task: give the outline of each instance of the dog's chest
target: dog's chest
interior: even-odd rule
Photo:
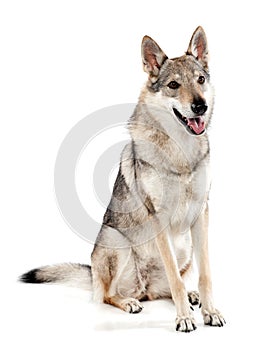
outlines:
[[[173,188],[172,195],[173,193],[172,203],[171,224],[175,230],[176,227],[179,231],[186,232],[190,228],[200,214],[203,207],[207,199],[210,185],[210,179],[209,174],[208,167],[203,164],[196,171],[191,174],[187,175],[179,175],[177,179],[172,179],[173,184]]]

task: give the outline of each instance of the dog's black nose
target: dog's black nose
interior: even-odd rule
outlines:
[[[208,107],[204,102],[202,103],[193,103],[191,106],[192,111],[196,114],[198,115],[202,115],[207,111]]]

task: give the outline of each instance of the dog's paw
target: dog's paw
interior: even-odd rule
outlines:
[[[201,304],[200,303],[199,294],[197,291],[192,291],[188,292],[188,299],[190,304],[194,306],[197,305]]]
[[[217,309],[212,310],[214,311],[203,310],[202,312],[204,320],[205,325],[216,326],[221,327],[225,325],[225,320],[221,314]]]
[[[124,299],[124,301],[122,301],[121,306],[124,311],[135,314],[136,313],[138,313],[142,311],[143,307],[139,301],[137,299],[133,298],[127,298],[129,299]]]
[[[196,325],[194,318],[190,316],[188,317],[184,317],[178,316],[176,319],[176,331],[186,332],[190,332],[195,330],[197,328]]]

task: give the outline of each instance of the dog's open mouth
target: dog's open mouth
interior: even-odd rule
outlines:
[[[175,108],[173,108],[173,110],[178,119],[187,129],[191,134],[196,135],[202,135],[205,131],[205,123],[203,117],[200,115],[199,115],[194,118],[187,118],[181,115],[181,113]]]

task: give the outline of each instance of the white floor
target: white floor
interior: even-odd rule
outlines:
[[[100,348],[100,346],[116,349],[140,349],[145,348],[154,349],[175,347],[179,345],[186,349],[190,346],[196,349],[211,349],[246,348],[251,340],[251,349],[260,349],[260,344],[258,330],[259,315],[255,305],[255,300],[250,300],[249,304],[242,294],[244,292],[237,289],[225,291],[226,286],[219,287],[221,291],[218,305],[226,317],[227,323],[224,328],[219,328],[204,326],[199,309],[195,309],[194,314],[198,324],[197,330],[189,334],[182,334],[174,330],[175,308],[170,300],[162,300],[143,303],[145,309],[139,314],[128,314],[107,305],[95,305],[91,300],[91,293],[69,287],[38,285],[27,285],[14,282],[8,285],[2,284],[1,299],[1,341],[4,345],[3,349],[79,349]],[[256,292],[253,298],[257,297]]]

